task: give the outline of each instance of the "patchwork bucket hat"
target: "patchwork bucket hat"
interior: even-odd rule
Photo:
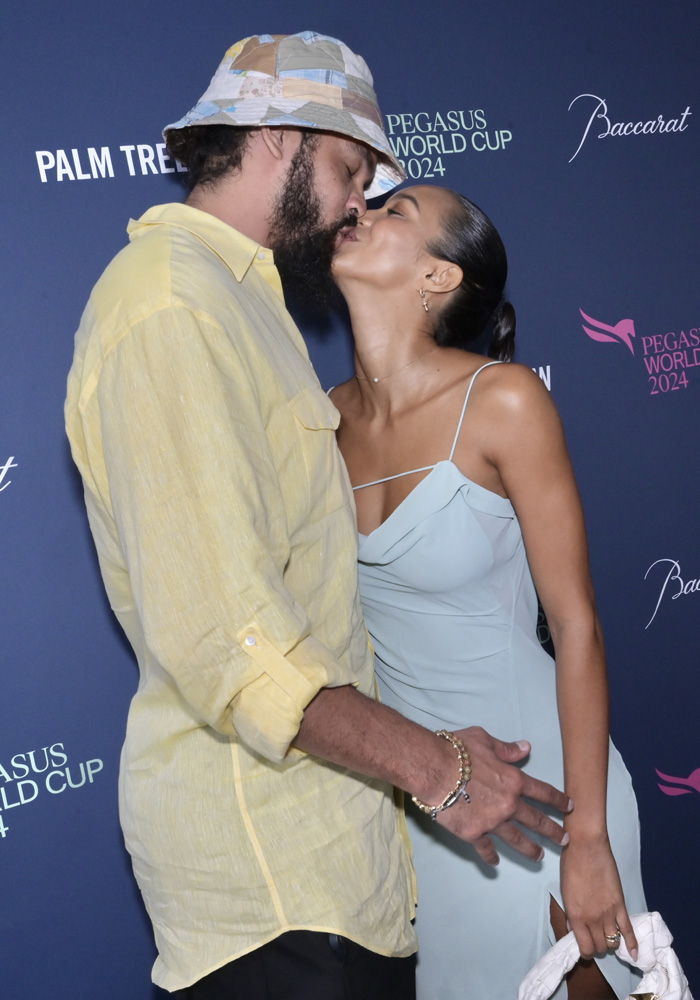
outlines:
[[[202,98],[183,118],[165,128],[164,133],[194,125],[221,124],[236,126],[287,126],[333,132],[367,144],[380,154],[375,177],[366,197],[375,197],[391,189],[405,179],[406,175],[395,155],[384,130],[382,117],[373,87],[373,78],[365,61],[337,39],[309,31],[291,35],[257,35],[238,41],[228,50]]]

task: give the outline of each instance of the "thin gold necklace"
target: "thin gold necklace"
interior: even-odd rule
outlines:
[[[358,374],[355,376],[358,380],[362,380],[374,383],[378,383],[413,366],[421,360],[431,354],[440,346],[437,343],[435,346],[413,361],[392,372],[380,377],[369,378]]]

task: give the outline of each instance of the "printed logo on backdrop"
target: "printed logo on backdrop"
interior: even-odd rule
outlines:
[[[653,612],[645,628],[649,628],[660,613],[662,608],[665,614],[671,602],[687,597],[694,598],[700,605],[700,578],[692,578],[682,571],[680,560],[668,558],[661,558],[654,561],[646,571],[644,578],[653,590]],[[697,616],[700,607],[695,606],[693,613]]]
[[[387,129],[392,148],[412,179],[442,177],[446,171],[447,157],[472,151],[478,153],[503,151],[514,136],[510,130],[491,126],[483,109],[408,113],[387,115]],[[186,167],[167,155],[165,142],[154,144],[126,144],[113,149],[109,146],[34,151],[41,183],[113,178],[117,175],[141,176],[180,172],[186,172]]]
[[[0,465],[0,492],[6,490],[11,485],[12,480],[8,478],[9,469],[10,470],[18,467],[14,460],[14,456],[10,456],[3,465]]]
[[[700,793],[700,768],[696,768],[687,778],[672,776],[662,773],[659,769],[655,769],[657,775],[664,783],[659,782],[658,786],[665,795],[675,797],[688,794],[692,794],[692,792]]]
[[[489,121],[483,109],[468,110],[430,111],[386,115],[388,137],[395,154],[411,179],[429,179],[445,175],[450,156],[467,154],[472,152],[483,153],[503,151],[514,136],[510,130],[498,127]]]
[[[0,759],[0,838],[5,839],[10,830],[13,816],[20,815],[11,811],[29,805],[41,799],[92,786],[96,776],[103,768],[103,762],[100,758],[71,764],[63,742],[57,742],[39,749],[19,752],[6,759]]]
[[[696,327],[641,336],[637,338],[634,320],[630,318],[621,319],[613,325],[592,317],[579,308],[583,321],[582,328],[591,339],[600,343],[624,345],[635,359],[643,363],[643,374],[646,378],[650,395],[656,396],[688,388],[688,370],[700,367],[700,329]]]
[[[540,379],[545,385],[547,389],[551,392],[552,382],[551,366],[549,365],[544,366],[532,367],[531,369]]]
[[[115,150],[108,146],[35,151],[39,175],[41,183],[113,178],[117,175],[142,176],[182,172],[188,172],[182,164],[168,156],[164,142],[154,145],[138,144],[121,145]]]
[[[606,99],[593,94],[580,94],[571,101],[568,108],[570,113],[576,104],[576,113],[581,113],[587,116],[584,120],[583,134],[573,155],[569,160],[569,164],[576,158],[586,142],[593,139],[624,138],[684,132],[689,126],[688,118],[693,114],[688,105],[682,113],[659,114],[655,111],[649,119],[644,121],[615,120],[618,112],[610,113]]]

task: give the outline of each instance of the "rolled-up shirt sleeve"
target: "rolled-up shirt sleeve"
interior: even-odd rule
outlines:
[[[135,612],[141,623],[145,651],[171,679],[194,714],[220,733],[239,738],[262,756],[281,761],[297,733],[305,708],[321,687],[354,683],[338,656],[314,636],[307,612],[287,586],[284,573],[290,558],[289,510],[280,482],[267,430],[287,405],[270,399],[246,356],[238,354],[230,336],[212,320],[184,308],[163,309],[133,326],[104,357],[94,389],[104,460],[102,469],[94,468],[94,482],[116,525],[115,550],[122,552]],[[325,571],[317,560],[308,567],[313,574]]]

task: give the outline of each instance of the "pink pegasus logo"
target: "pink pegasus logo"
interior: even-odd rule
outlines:
[[[634,346],[631,339],[636,336],[633,319],[621,319],[615,326],[608,325],[589,316],[580,309],[581,316],[591,327],[583,324],[583,328],[587,335],[594,340],[601,342],[624,343],[634,356]]]
[[[697,768],[686,778],[670,776],[663,773],[656,769],[657,776],[665,782],[669,782],[671,785],[667,785],[659,783],[659,788],[665,794],[671,796],[676,796],[689,794],[693,791],[700,793],[700,768]]]

